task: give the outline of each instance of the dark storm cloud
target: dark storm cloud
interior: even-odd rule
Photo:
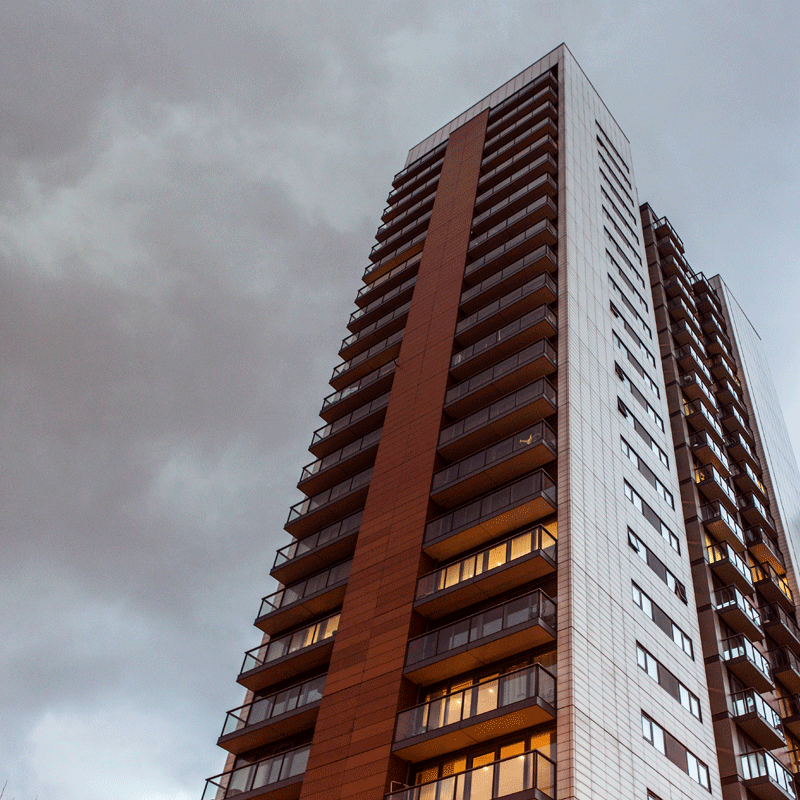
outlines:
[[[326,384],[390,179],[410,146],[565,39],[632,140],[639,191],[678,224],[696,270],[722,271],[733,290],[757,301],[751,317],[783,342],[796,299],[771,312],[760,284],[747,283],[755,264],[774,280],[797,281],[796,258],[797,110],[789,108],[790,86],[764,75],[790,71],[785,49],[793,6],[745,4],[722,20],[693,5],[621,3],[614,14],[590,4],[499,2],[489,24],[483,4],[451,2],[301,3],[29,0],[4,4],[0,15],[0,284],[3,499],[3,628],[0,758],[9,780],[8,796],[62,800],[197,798],[205,776],[221,770],[224,758],[212,745],[226,710],[242,701],[234,679],[243,650],[258,640],[248,623],[260,596],[273,590],[268,573],[294,491]],[[796,346],[788,343],[778,376],[800,417],[798,390],[781,367],[799,356]]]

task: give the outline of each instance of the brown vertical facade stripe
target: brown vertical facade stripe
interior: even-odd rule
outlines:
[[[391,749],[395,720],[402,689],[402,673],[411,620],[429,497],[469,239],[488,114],[487,110],[450,134],[398,362],[388,409],[371,481],[301,795],[301,800],[381,800],[386,790],[386,776],[391,773]]]

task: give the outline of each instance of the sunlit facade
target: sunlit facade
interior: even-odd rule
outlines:
[[[252,800],[491,800],[739,798],[793,798],[800,725],[800,636],[793,599],[798,592],[793,567],[800,528],[800,481],[755,332],[721,280],[692,270],[673,226],[638,200],[629,142],[566,47],[562,45],[412,149],[404,168],[395,176],[321,415],[298,486],[306,499],[291,508],[286,529],[292,540],[278,551],[272,573],[281,588],[263,599],[254,623],[264,637],[246,654],[238,681],[247,691],[244,704],[228,713],[219,743],[229,754],[224,771],[207,782],[204,798]]]

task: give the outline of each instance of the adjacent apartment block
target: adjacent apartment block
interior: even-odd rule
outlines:
[[[271,573],[281,588],[262,599],[255,621],[261,638],[245,656],[238,681],[247,690],[244,705],[229,712],[218,744],[229,753],[224,772],[208,780],[203,800],[252,800],[676,800],[686,798],[789,800],[800,763],[800,635],[795,605],[800,537],[800,480],[757,335],[721,279],[693,270],[671,223],[637,198],[629,142],[568,50],[563,44],[415,147],[393,182],[321,415],[298,486],[307,498],[291,508],[285,528],[292,540],[278,551]]]

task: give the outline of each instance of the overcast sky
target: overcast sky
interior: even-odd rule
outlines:
[[[301,0],[286,3],[191,0],[6,0],[0,7],[0,252],[2,531],[0,634],[0,787],[7,779],[6,800],[199,800],[205,778],[222,771],[225,753],[214,746],[227,710],[241,703],[244,692],[235,682],[244,650],[259,642],[252,622],[261,597],[275,588],[268,575],[299,477],[321,402],[391,181],[411,146],[565,40],[631,141],[639,197],[672,220],[695,270],[722,274],[770,348],[772,371],[794,441],[800,448],[800,224],[800,4],[795,0],[656,2],[485,2]]]

